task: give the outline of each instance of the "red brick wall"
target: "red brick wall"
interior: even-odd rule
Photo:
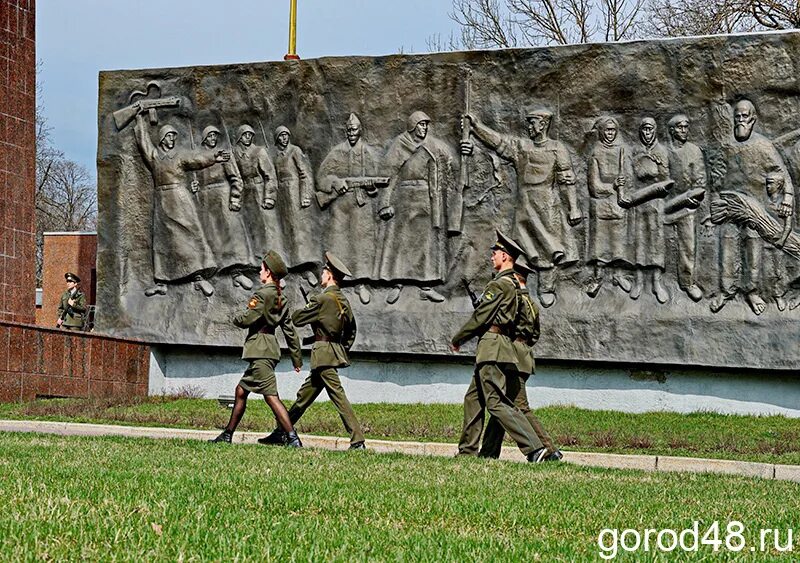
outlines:
[[[34,305],[35,293],[34,266],[35,112],[35,0],[0,0],[0,320],[34,323]]]
[[[84,333],[73,333],[66,331],[0,321],[0,402],[8,402],[30,400],[40,397],[79,397],[146,396],[148,392],[148,378],[150,350],[147,344],[136,341],[117,339]]]
[[[42,310],[36,316],[36,324],[53,328],[58,318],[57,309],[59,305],[61,295],[66,288],[64,273],[69,272],[75,272],[81,279],[80,288],[87,297],[87,304],[95,305],[95,288],[92,283],[93,275],[96,265],[97,237],[92,233],[51,234],[45,233],[44,240],[43,269],[43,303]]]

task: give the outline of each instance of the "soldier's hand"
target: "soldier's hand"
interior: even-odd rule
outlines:
[[[57,320],[56,327],[61,327],[63,323],[63,320],[60,318]]]
[[[472,155],[474,150],[474,143],[470,140],[464,140],[460,142],[460,154],[469,156]]]
[[[576,183],[576,178],[574,172],[570,170],[557,171],[557,183],[567,185],[572,185]]]
[[[294,371],[299,374],[301,371],[301,367],[296,367],[295,366]]]
[[[450,344],[449,347],[452,352],[457,353],[460,351],[460,347],[452,344]]]
[[[199,181],[195,179],[191,182],[190,186],[190,190],[192,193],[196,193],[199,191],[199,187],[200,185]]]
[[[620,176],[616,177],[613,183],[613,188],[618,189],[622,187],[625,187],[627,183],[627,178],[624,176]]]
[[[303,198],[301,201],[300,206],[301,204],[301,208],[306,208],[310,206],[311,204],[311,199],[309,198]]]
[[[391,206],[389,206],[384,208],[379,211],[379,217],[384,220],[388,220],[394,217],[394,208]]]
[[[568,220],[569,226],[575,226],[579,224],[582,220],[582,215],[579,209],[573,209],[569,211]]]
[[[231,155],[230,151],[224,150],[219,150],[215,155],[215,161],[219,163],[222,162],[226,162],[230,160],[231,156]]]
[[[237,198],[231,198],[229,202],[229,210],[232,211],[236,212],[240,211],[241,207],[241,200]]]
[[[345,180],[340,178],[336,178],[336,179],[332,181],[331,186],[334,191],[341,195],[348,191],[348,186]]]
[[[75,305],[75,300],[73,299],[68,299],[68,305],[71,307]]]
[[[267,209],[273,209],[275,206],[275,200],[271,198],[264,198],[263,202],[262,203],[262,208]]]
[[[789,217],[792,215],[793,209],[792,203],[790,201],[784,200],[780,205],[778,209],[778,215],[781,217]]]

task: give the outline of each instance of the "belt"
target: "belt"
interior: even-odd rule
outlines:
[[[423,179],[418,179],[414,180],[410,179],[408,180],[402,180],[398,183],[400,187],[421,187],[428,188],[429,184],[427,180]]]
[[[172,184],[165,184],[157,186],[157,190],[161,191],[165,191],[175,189],[183,186],[179,183],[174,183]]]
[[[324,335],[315,335],[315,338],[314,336],[316,342],[327,342],[340,343],[340,339],[335,339],[331,337]]]
[[[216,182],[211,184],[205,185],[201,185],[200,188],[202,190],[214,189],[219,188],[224,188],[229,186],[228,182],[222,182]]]
[[[487,331],[488,332],[499,334],[503,335],[508,336],[500,326],[496,325],[491,325]]]

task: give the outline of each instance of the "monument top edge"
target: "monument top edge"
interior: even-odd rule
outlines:
[[[136,75],[145,72],[155,72],[197,70],[209,70],[224,71],[244,67],[272,66],[277,64],[286,65],[302,65],[321,62],[334,63],[338,61],[406,59],[410,60],[427,58],[440,59],[447,63],[447,58],[454,62],[461,62],[477,56],[482,56],[488,53],[504,53],[513,54],[554,49],[565,50],[575,50],[591,48],[610,48],[648,43],[676,43],[703,40],[722,40],[761,37],[780,37],[796,35],[800,37],[800,30],[790,30],[742,32],[729,34],[698,35],[674,37],[641,38],[612,42],[594,42],[530,47],[463,50],[457,51],[441,51],[422,53],[396,53],[380,55],[335,55],[295,60],[244,61],[235,63],[222,63],[218,64],[136,68],[104,69],[99,70],[99,76],[126,74]]]

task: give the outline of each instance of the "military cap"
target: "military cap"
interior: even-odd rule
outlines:
[[[255,132],[253,128],[249,125],[247,124],[242,124],[237,130],[237,134],[236,139],[237,141],[241,139],[242,135],[247,132],[248,132],[255,136]]]
[[[494,250],[501,250],[505,252],[515,260],[520,256],[524,255],[524,251],[514,240],[503,233],[498,229],[496,229],[497,241],[490,247]]]
[[[65,280],[70,282],[79,283],[80,281],[80,277],[75,274],[71,272],[67,272],[66,274],[65,272]]]
[[[216,127],[212,125],[208,125],[210,126],[205,127],[202,133],[202,140],[200,141],[205,141],[209,134],[213,132],[217,133],[218,135],[220,134],[220,130]]]
[[[279,136],[279,135],[285,132],[289,134],[291,137],[291,133],[290,130],[286,127],[282,125],[276,128],[274,132],[274,139],[275,137],[276,141]]]
[[[553,115],[553,112],[545,108],[535,108],[529,109],[526,113],[526,119],[535,117],[539,117],[549,119],[551,119]]]
[[[524,277],[526,277],[533,273],[534,271],[527,258],[524,254],[519,256],[516,260],[513,268],[515,272]]]
[[[361,123],[359,119],[354,113],[350,113],[350,114],[347,120],[346,125],[348,127],[360,127]]]
[[[266,252],[262,261],[264,264],[278,281],[288,274],[288,270],[284,261],[278,253],[272,249]]]
[[[163,126],[159,130],[159,142],[163,141],[167,134],[171,133],[178,134],[177,129],[173,126],[168,124]]]
[[[421,111],[414,111],[409,117],[407,121],[407,131],[409,132],[413,131],[417,124],[421,122],[430,122],[431,118],[425,113]]]
[[[332,271],[338,278],[352,277],[352,274],[343,262],[330,252],[329,251],[324,254],[325,260],[325,267]]]

